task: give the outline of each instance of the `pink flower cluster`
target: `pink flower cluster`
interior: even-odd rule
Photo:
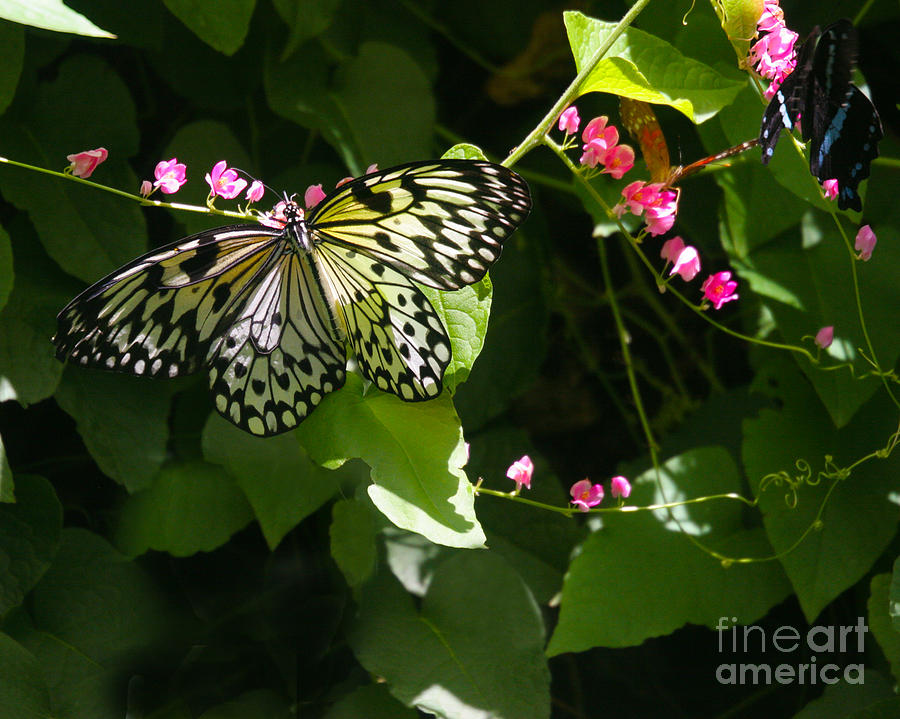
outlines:
[[[784,80],[793,70],[796,65],[796,53],[794,47],[799,35],[787,29],[782,11],[777,0],[766,0],[763,13],[757,24],[758,32],[763,33],[759,40],[750,48],[749,57],[755,69],[761,76],[773,80],[765,92],[766,99],[770,99]]]
[[[583,142],[580,163],[584,166],[592,169],[602,165],[601,172],[609,175],[618,180],[634,166],[634,150],[629,145],[618,145],[619,135],[617,128],[608,124],[607,116],[600,116],[593,119],[587,124],[581,136]],[[563,111],[558,120],[558,129],[566,134],[565,148],[573,147],[575,143],[568,144],[569,137],[576,134],[580,125],[580,118],[576,107],[572,106]]]
[[[572,497],[571,504],[575,505],[581,512],[587,512],[590,508],[598,505],[603,501],[605,494],[603,486],[599,484],[592,484],[589,479],[584,479],[572,485],[569,492]],[[627,498],[631,492],[631,483],[623,476],[617,476],[612,478],[610,485],[611,494],[614,498],[621,499]]]
[[[686,246],[680,236],[675,236],[665,242],[662,247],[660,255],[667,263],[672,265],[669,276],[677,274],[685,281],[691,281],[699,274],[701,267],[699,252],[692,246]],[[701,287],[704,294],[704,299],[712,304],[718,310],[727,302],[738,299],[739,295],[735,292],[738,282],[731,280],[731,272],[724,271],[713,274],[707,277]]]
[[[626,186],[622,191],[623,200],[614,207],[613,211],[620,217],[627,211],[637,216],[644,215],[647,226],[647,231],[654,237],[668,232],[674,224],[678,206],[678,191],[667,189],[663,183],[648,183],[644,181],[635,181]]]

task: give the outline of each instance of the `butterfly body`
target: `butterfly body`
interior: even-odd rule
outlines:
[[[810,171],[821,183],[830,179],[838,179],[838,205],[840,209],[863,209],[857,187],[870,173],[870,163],[878,154],[878,142],[883,136],[880,118],[874,104],[850,81],[856,60],[858,44],[855,30],[849,20],[840,20],[827,27],[823,33],[815,27],[801,48],[795,68],[776,91],[764,113],[759,137],[763,164],[768,164],[782,129],[793,130],[799,122],[803,140],[810,143]]]
[[[479,281],[500,254],[504,242],[531,210],[526,182],[502,166],[480,161],[445,160],[407,164],[368,175],[341,186],[305,216],[296,203],[286,203],[284,226],[236,225],[202,232],[141,256],[88,288],[58,314],[57,355],[81,365],[150,376],[175,377],[207,368],[216,410],[242,429],[264,437],[291,429],[310,413],[326,394],[344,385],[348,344],[363,374],[378,387],[411,402],[440,395],[443,375],[452,357],[449,337],[433,307],[415,283],[449,291]]]

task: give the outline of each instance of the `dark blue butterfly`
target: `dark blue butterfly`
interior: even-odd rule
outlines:
[[[862,203],[857,189],[861,181],[869,176],[871,161],[878,156],[877,142],[884,136],[879,115],[873,103],[850,81],[857,54],[858,42],[855,30],[849,20],[842,19],[827,27],[821,35],[818,26],[812,31],[801,49],[796,68],[785,80],[772,98],[764,113],[759,138],[763,164],[768,164],[782,128],[792,129],[802,117],[801,129],[803,141],[810,141],[810,171],[821,183],[829,179],[837,179],[839,188],[838,205],[841,210],[849,208],[861,211]]]

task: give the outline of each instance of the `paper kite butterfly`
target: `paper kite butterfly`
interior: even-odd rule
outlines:
[[[821,183],[829,179],[838,179],[839,194],[837,201],[840,209],[862,210],[862,203],[857,189],[862,180],[869,176],[871,161],[878,156],[878,142],[884,136],[879,115],[873,104],[850,80],[856,60],[858,44],[855,30],[849,20],[843,19],[829,26],[821,34],[818,27],[814,28],[801,49],[795,69],[786,78],[769,102],[763,117],[759,138],[763,163],[767,164],[772,155],[782,127],[791,130],[799,121],[803,140],[810,141],[810,171]]]
[[[707,165],[733,156],[743,152],[758,144],[756,139],[750,140],[685,166],[671,166],[668,148],[664,135],[654,112],[648,103],[620,96],[620,115],[623,125],[635,141],[639,144],[652,181],[670,187],[685,177],[695,173]]]
[[[403,165],[369,174],[342,185],[306,215],[294,201],[286,202],[284,226],[234,225],[202,232],[155,250],[127,264],[82,292],[59,313],[55,342],[59,359],[70,358],[79,365],[157,377],[175,377],[206,369],[216,409],[236,426],[261,437],[287,431],[300,423],[326,395],[344,385],[349,344],[363,375],[378,387],[410,402],[432,398],[441,393],[443,375],[451,360],[450,337],[431,304],[415,283],[450,291],[480,281],[500,255],[503,243],[528,216],[532,202],[526,181],[502,165],[470,160],[436,160]]]

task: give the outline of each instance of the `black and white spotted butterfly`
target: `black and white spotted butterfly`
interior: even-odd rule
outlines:
[[[810,141],[810,171],[821,183],[829,179],[838,179],[838,205],[840,209],[863,209],[857,186],[870,174],[870,163],[878,154],[878,142],[884,136],[879,114],[870,100],[850,81],[859,47],[856,32],[849,20],[842,19],[829,26],[820,34],[818,27],[814,28],[801,49],[795,69],[784,81],[770,101],[764,114],[759,137],[763,163],[767,164],[772,155],[782,127],[791,130],[799,120],[804,141]]]
[[[305,216],[294,201],[286,203],[284,228],[273,228],[259,224],[229,226],[202,232],[148,253],[102,279],[75,298],[58,314],[57,356],[87,366],[157,377],[177,377],[206,367],[216,409],[236,426],[261,437],[287,431],[303,420],[328,393],[344,385],[349,343],[363,375],[380,388],[410,402],[436,397],[442,390],[442,377],[451,360],[450,339],[436,312],[416,283],[449,291],[480,281],[500,255],[503,243],[526,218],[531,208],[530,188],[518,175],[501,165],[471,160],[436,160],[403,165],[363,176],[338,188]]]

